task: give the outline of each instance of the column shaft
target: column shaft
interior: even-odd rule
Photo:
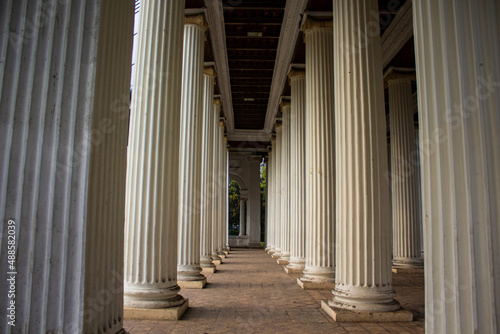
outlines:
[[[123,228],[125,205],[126,152],[130,88],[130,68],[133,27],[133,1],[96,1],[56,3],[39,0],[23,1],[5,0],[0,3],[0,210],[2,233],[0,243],[0,293],[1,333],[92,333],[100,331],[115,333],[122,329],[123,309]],[[7,272],[15,272],[15,297],[9,297],[11,286]],[[15,322],[7,308],[15,301]],[[104,298],[101,291],[108,292]]]
[[[494,333],[500,330],[500,208],[499,202],[500,188],[500,40],[500,5],[498,1],[480,0],[447,1],[441,2],[422,0],[413,3],[418,92],[422,189],[425,247],[426,333]]]
[[[342,200],[337,201],[337,264],[336,285],[330,305],[340,308],[380,312],[398,310],[400,305],[393,298],[391,263],[391,216],[389,199],[389,184],[382,174],[388,170],[387,154],[386,123],[384,101],[379,25],[372,14],[378,12],[378,3],[372,0],[336,0],[334,4],[334,72],[336,85],[335,92],[337,198]]]
[[[220,154],[220,147],[219,143],[220,139],[219,120],[220,110],[220,99],[217,99],[214,104],[213,123],[213,127],[214,135],[212,144],[214,152],[213,159],[214,168],[213,166],[212,197],[213,198],[212,205],[212,260],[216,261],[220,260],[218,254],[219,238],[218,240],[219,232],[220,210],[220,206],[219,202],[221,199],[219,195],[220,173],[220,162],[219,158]]]
[[[281,240],[280,244],[281,252],[278,262],[285,265],[289,263],[290,255],[290,102],[285,101],[281,103],[282,119],[282,129],[281,152],[281,204],[280,202],[281,210],[281,234],[280,236]]]
[[[393,230],[393,262],[396,267],[417,268],[422,267],[421,248],[421,225],[420,204],[418,176],[418,159],[414,159],[418,155],[417,146],[415,141],[412,102],[411,82],[409,78],[395,78],[388,81],[390,117],[391,161],[392,208]]]
[[[180,204],[179,220],[177,281],[198,281],[206,279],[201,273],[200,258],[201,198],[200,194],[201,184],[201,170],[203,111],[203,74],[204,42],[205,32],[203,15],[194,17],[187,16],[184,27],[183,63],[182,72],[181,114],[179,190]],[[199,22],[194,22],[195,18]]]
[[[276,139],[275,135],[271,135],[271,144],[270,167],[270,176],[271,176],[269,185],[270,187],[269,207],[270,211],[269,216],[269,225],[270,247],[268,253],[272,255],[276,249],[276,219],[275,221],[276,213],[276,176]]]
[[[137,71],[134,77],[127,163],[126,209],[125,216],[125,284],[124,297],[126,306],[142,308],[160,308],[180,305],[185,301],[178,293],[176,264],[177,266],[178,203],[179,143],[181,80],[183,21],[184,4],[175,2],[149,1],[142,4],[136,65]],[[172,74],[165,77],[164,73]]]
[[[268,145],[268,155],[266,167],[266,227],[266,231],[265,229],[266,237],[266,252],[269,252],[273,248],[272,233],[272,190],[272,163],[273,165],[272,158],[272,147]]]
[[[275,258],[279,258],[281,255],[281,232],[282,234],[281,225],[281,167],[282,159],[281,151],[282,133],[282,129],[281,122],[276,122],[276,160],[275,173],[276,177],[275,188],[275,241],[275,248],[272,257]]]
[[[214,91],[215,71],[211,68],[204,69],[204,90],[203,109],[202,150],[201,198],[201,215],[200,266],[203,268],[214,268],[211,255],[212,249],[212,203],[213,199],[211,191],[213,178],[213,144],[214,129],[213,125],[214,101],[213,97]]]
[[[309,19],[305,27],[306,61],[306,148],[305,156],[306,166],[306,260],[304,276],[300,279],[304,282],[321,283],[334,283],[335,276],[334,255],[335,217],[335,170],[333,93],[333,45],[332,22]]]
[[[290,263],[286,268],[301,271],[305,266],[305,234],[306,224],[305,204],[306,200],[305,193],[306,166],[304,157],[306,156],[305,143],[305,126],[306,122],[305,118],[306,112],[305,94],[306,80],[304,71],[299,71],[294,70],[289,74],[290,80],[291,91],[290,132],[290,144],[291,148],[290,155]]]
[[[239,236],[243,236],[246,235],[245,231],[245,199],[240,199],[240,219],[239,232]]]

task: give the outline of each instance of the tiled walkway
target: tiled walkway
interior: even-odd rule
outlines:
[[[296,282],[297,275],[289,275],[262,250],[233,249],[216,273],[208,277],[208,284],[204,290],[182,290],[181,294],[189,299],[190,308],[186,312],[181,320],[176,322],[124,320],[124,328],[129,333],[336,333],[424,333],[423,313],[424,297],[423,274],[403,274],[393,275],[394,287],[398,294],[397,298],[406,309],[413,311],[416,315],[416,321],[409,323],[335,323],[320,307],[320,301],[332,296],[329,290],[309,291],[301,289]]]

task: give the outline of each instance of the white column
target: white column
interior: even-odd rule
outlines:
[[[220,206],[219,202],[221,199],[219,195],[220,173],[219,174],[220,166],[219,158],[220,154],[220,138],[219,119],[221,104],[220,97],[214,100],[213,127],[214,134],[212,143],[213,149],[213,168],[212,189],[211,191],[213,200],[212,201],[212,260],[217,262],[214,263],[219,265],[221,259],[218,254],[218,243],[220,215]]]
[[[247,170],[249,198],[247,204],[247,224],[246,228],[248,237],[249,247],[261,247],[260,238],[260,229],[261,211],[260,166],[263,157],[259,155],[253,155],[248,160]]]
[[[134,78],[127,164],[127,175],[125,225],[125,283],[124,298],[125,306],[137,308],[163,308],[181,305],[186,301],[178,294],[177,275],[178,191],[180,120],[180,111],[183,21],[184,4],[174,2],[157,1],[144,2],[141,7],[141,29],[138,37],[137,70]],[[172,74],[166,77],[164,73]]]
[[[240,219],[239,232],[239,236],[243,236],[246,235],[245,218],[246,218],[245,213],[245,205],[246,199],[241,198],[240,201]]]
[[[281,210],[281,251],[280,258],[277,260],[279,264],[287,265],[289,263],[290,255],[290,101],[282,101],[280,106],[282,114],[282,130],[281,153],[281,204],[280,202]]]
[[[225,149],[224,172],[225,185],[224,200],[224,238],[224,242],[223,249],[227,256],[229,249],[229,234],[228,230],[229,220],[229,145],[228,136],[226,132],[225,137]]]
[[[269,251],[273,249],[273,235],[272,237],[273,227],[272,215],[273,205],[272,201],[273,197],[272,188],[273,178],[272,180],[273,157],[272,146],[268,146],[268,156],[266,168],[266,178],[267,176],[266,183],[267,181],[266,188],[266,246],[265,251],[269,253]]]
[[[322,284],[326,287],[333,287],[335,276],[334,248],[335,224],[335,169],[333,93],[333,47],[332,20],[320,21],[308,18],[305,24],[304,29],[306,48],[306,143],[305,157],[306,165],[306,258],[304,276],[300,279],[302,283]]]
[[[202,149],[201,199],[201,218],[200,261],[200,265],[202,269],[208,272],[213,270],[215,266],[212,262],[211,251],[212,253],[212,203],[213,199],[211,191],[213,179],[213,144],[214,128],[213,124],[214,120],[213,116],[214,110],[214,83],[216,74],[213,67],[204,68],[204,91],[203,108]]]
[[[492,0],[471,0],[438,2],[422,0],[413,3],[419,110],[420,118],[420,147],[425,248],[426,333],[498,333],[500,326],[500,142],[500,39],[500,2]]]
[[[179,194],[179,222],[177,279],[181,287],[188,287],[186,282],[201,281],[206,281],[206,277],[201,274],[200,259],[201,198],[200,194],[201,182],[202,133],[203,117],[203,62],[204,56],[205,20],[204,15],[185,16],[183,56],[181,102],[180,149]],[[197,287],[203,287],[202,283]]]
[[[218,206],[217,211],[218,215],[217,220],[217,254],[220,256],[225,257],[225,253],[223,252],[224,244],[224,228],[225,216],[224,212],[225,208],[225,204],[224,200],[225,196],[225,165],[224,163],[226,154],[225,141],[224,135],[225,123],[223,119],[219,120],[218,139],[217,145],[218,153],[218,162],[217,185]]]
[[[267,253],[271,255],[276,251],[276,136],[273,134],[271,137],[271,144],[270,167],[270,174],[271,176],[269,185],[270,187],[269,208],[270,212],[269,219],[269,225],[270,247]]]
[[[391,151],[391,169],[390,178],[392,189],[393,250],[393,265],[399,268],[422,268],[423,262],[421,255],[421,222],[418,171],[418,160],[413,158],[418,154],[414,132],[411,80],[405,73],[399,74],[393,69],[386,78],[388,84]]]
[[[92,0],[62,4],[40,0],[22,1],[6,0],[0,2],[0,214],[1,220],[0,255],[0,333],[94,333],[101,331],[113,334],[123,329],[123,232],[125,201],[126,153],[130,91],[130,69],[134,18],[133,14],[134,2],[114,0],[104,2]],[[7,309],[15,301],[15,320]],[[15,275],[15,286],[6,280]],[[9,296],[11,288],[15,290],[15,296]]]
[[[275,246],[272,258],[278,259],[281,255],[281,194],[281,165],[282,161],[281,156],[282,126],[282,122],[277,120],[275,124],[276,136],[276,157],[275,174],[276,178],[275,187],[275,238]]]
[[[382,174],[388,170],[385,110],[384,105],[383,83],[377,1],[371,0],[335,0],[333,8],[334,39],[335,112],[336,150],[337,215],[336,287],[333,291],[334,297],[328,304],[338,308],[360,311],[381,312],[399,310],[399,303],[393,299],[395,294],[392,288],[391,255],[391,221],[389,184]],[[372,13],[377,13],[374,20]]]
[[[305,209],[306,173],[305,158],[306,154],[305,147],[305,126],[306,122],[305,117],[306,114],[305,91],[306,80],[305,75],[305,71],[293,69],[289,74],[291,90],[290,131],[290,144],[291,148],[290,153],[290,263],[286,268],[289,272],[294,272],[301,273],[305,267],[305,254],[306,216]]]

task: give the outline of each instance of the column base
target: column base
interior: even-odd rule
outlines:
[[[278,258],[277,261],[278,264],[281,265],[288,265],[289,263],[290,262],[286,259]]]
[[[289,274],[302,274],[304,269],[305,268],[295,267],[290,267],[290,265],[284,267],[285,272]]]
[[[230,252],[226,250],[223,251],[225,255],[226,257],[229,253]]]
[[[222,262],[221,259],[217,259],[219,260],[213,260],[212,263],[217,266],[221,265]]]
[[[271,255],[272,259],[277,259],[281,257],[281,254],[277,252],[275,252]]]
[[[206,276],[203,280],[183,281],[177,281],[178,286],[182,289],[203,289],[205,286],[207,282]]]
[[[397,267],[393,267],[392,269],[392,273],[397,274],[424,274],[424,268],[411,268]]]
[[[407,310],[401,309],[396,311],[386,312],[360,312],[349,310],[341,309],[330,306],[327,301],[321,301],[321,307],[334,321],[339,322],[409,322],[413,321],[413,313]]]
[[[202,268],[202,274],[206,275],[209,274],[214,274],[217,270],[215,265],[212,267],[206,267]]]
[[[182,316],[189,306],[189,299],[184,299],[184,301],[181,305],[173,307],[156,309],[148,309],[134,308],[124,307],[124,319],[145,320],[162,320],[173,321],[180,320]]]
[[[301,278],[297,278],[297,284],[304,290],[331,290],[335,287],[335,283],[333,282],[318,282],[306,280]]]

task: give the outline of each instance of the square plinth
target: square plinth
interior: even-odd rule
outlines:
[[[222,262],[221,259],[217,259],[219,260],[213,260],[212,263],[217,266],[221,265]]]
[[[226,256],[226,254],[218,254],[218,256],[222,259],[224,259]]]
[[[279,265],[288,265],[289,263],[289,261],[287,260],[278,259],[277,262]]]
[[[303,269],[297,268],[292,268],[284,267],[285,272],[289,274],[302,274],[304,269],[302,268]]]
[[[223,251],[227,257],[228,253],[229,255],[229,251]]]
[[[424,274],[424,269],[422,268],[405,268],[393,267],[392,269],[392,273],[397,274]]]
[[[150,309],[130,308],[124,307],[124,319],[143,320],[154,320],[175,321],[180,319],[189,306],[189,299],[185,299],[183,304],[179,306],[169,308],[155,309]]]
[[[334,321],[341,322],[409,322],[413,321],[413,313],[407,310],[401,309],[397,311],[391,312],[358,312],[349,310],[345,310],[336,308],[330,306],[327,301],[321,301],[321,307]]]
[[[277,259],[281,257],[281,255],[279,254],[275,254],[277,255],[274,254],[270,256],[273,258],[271,259]]]
[[[177,281],[178,286],[182,289],[203,289],[205,286],[207,282],[207,280],[206,278],[202,280],[192,281]]]
[[[335,283],[329,283],[313,282],[303,281],[299,279],[298,277],[297,282],[300,287],[305,290],[333,290],[335,286]]]
[[[216,268],[215,266],[213,267],[206,267],[202,268],[202,274],[212,274],[216,272]]]

